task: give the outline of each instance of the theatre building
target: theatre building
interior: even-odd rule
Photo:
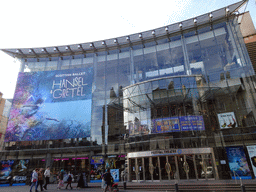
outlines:
[[[255,73],[245,45],[240,26],[242,14],[237,11],[247,2],[241,1],[227,7],[177,23],[152,30],[106,40],[62,46],[34,48],[3,49],[4,52],[20,60],[21,66],[5,135],[4,149],[1,153],[1,163],[14,167],[18,164],[23,164],[28,172],[37,167],[51,166],[52,173],[56,173],[62,169],[73,173],[86,172],[91,182],[101,182],[100,175],[105,168],[110,168],[116,181],[121,180],[122,171],[127,170],[127,180],[135,182],[144,181],[195,179],[254,179],[256,172],[256,127],[255,123],[256,109],[255,91],[256,85]]]

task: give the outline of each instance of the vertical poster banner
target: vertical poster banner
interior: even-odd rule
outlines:
[[[234,179],[238,177],[238,176],[242,178],[240,179],[252,179],[250,171],[248,164],[243,147],[226,147],[226,149],[228,160],[229,166],[232,173],[232,179]]]
[[[16,141],[54,140],[58,139],[77,138],[90,137],[91,115],[92,91],[93,71],[93,67],[86,68],[52,71],[45,71],[26,73],[19,73],[15,92],[5,136],[5,142]]]
[[[111,176],[113,177],[114,181],[115,182],[119,182],[119,169],[110,169]]]
[[[255,177],[256,175],[256,145],[252,145],[254,146],[247,146],[247,150],[249,155],[250,160]]]
[[[220,129],[230,128],[234,128],[237,127],[237,123],[234,112],[229,112],[227,113],[222,113],[218,114],[218,120],[220,125]]]
[[[28,172],[28,168],[29,160],[7,160],[3,161],[0,161],[0,167],[1,165],[0,172],[0,183],[11,184],[15,185],[18,184],[25,184],[27,179]]]

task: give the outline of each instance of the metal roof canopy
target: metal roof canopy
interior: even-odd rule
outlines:
[[[236,3],[209,13],[204,14],[190,19],[173,24],[159,28],[147,31],[120,37],[104,40],[86,43],[59,46],[49,47],[28,48],[0,49],[4,52],[13,57],[22,58],[46,58],[64,56],[78,55],[82,54],[98,52],[111,50],[118,49],[144,43],[151,41],[155,41],[159,39],[166,38],[173,34],[188,30],[205,24],[214,22],[227,17],[232,17],[236,11],[244,5],[248,0],[243,0]],[[227,7],[230,10],[226,11]]]

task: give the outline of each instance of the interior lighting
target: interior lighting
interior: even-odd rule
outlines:
[[[213,14],[211,12],[209,15],[210,20],[211,19],[213,18]]]
[[[93,47],[94,46],[93,43],[90,43],[90,47]]]
[[[16,52],[17,53],[21,52],[17,49]]]
[[[29,53],[32,53],[32,49],[29,49]]]
[[[83,46],[79,44],[77,47],[79,48],[77,49],[81,49],[82,47]]]
[[[142,34],[140,32],[139,37],[140,38],[142,38]]]
[[[114,43],[117,43],[117,39],[114,39]]]
[[[105,45],[105,41],[102,41],[102,45]]]
[[[167,27],[166,25],[165,30],[167,33],[169,29],[168,30],[168,26]]]
[[[129,41],[130,39],[129,35],[128,37],[127,35],[126,40]]]
[[[229,11],[229,8],[226,8],[226,13],[229,13],[230,9]]]
[[[179,26],[179,28],[182,28],[182,23],[180,23]]]
[[[153,35],[155,35],[155,31],[153,29],[152,34]]]
[[[67,46],[64,48],[67,50],[69,50],[69,47]]]
[[[194,21],[194,25],[195,24],[197,23],[197,19],[195,17],[193,21]]]
[[[54,49],[55,53],[57,51],[57,47],[54,47],[53,51]]]
[[[41,52],[45,52],[45,49],[43,48],[42,47]]]

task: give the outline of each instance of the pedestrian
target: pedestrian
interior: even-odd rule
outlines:
[[[37,190],[38,174],[38,168],[37,168],[33,171],[32,175],[31,184],[30,192],[32,192],[32,189],[35,185],[35,192],[39,192]]]
[[[69,185],[72,190],[71,182],[72,184],[72,175],[70,173],[67,180],[67,184],[66,189],[67,189]]]
[[[111,192],[112,190],[112,178],[109,167],[107,170],[107,171],[103,176],[105,181],[106,187],[104,191],[106,192],[109,187]]]
[[[37,189],[40,184],[41,191],[43,191],[43,170],[41,167],[40,170],[38,172],[38,178]]]
[[[77,188],[84,188],[85,186],[83,177],[83,173],[81,172],[79,176],[78,185],[77,183]]]
[[[64,176],[64,170],[62,169],[59,173],[58,178],[59,176],[59,182],[57,188],[58,190],[62,188],[60,187],[64,187],[64,180],[63,182]]]
[[[50,174],[50,167],[48,166],[44,173],[45,178],[45,182],[44,189],[47,190],[47,185],[49,184]]]

